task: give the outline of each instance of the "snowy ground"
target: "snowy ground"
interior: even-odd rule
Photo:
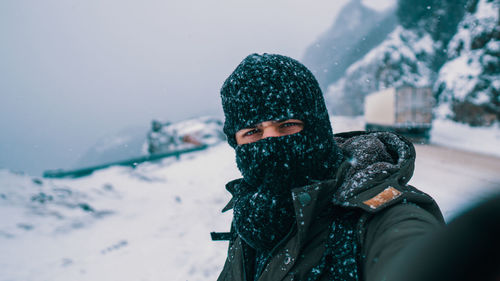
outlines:
[[[4,171],[0,174],[2,199],[0,207],[4,218],[0,224],[0,280],[202,280],[214,280],[225,258],[226,246],[223,242],[215,243],[210,241],[209,231],[227,231],[231,214],[220,215],[220,211],[229,197],[223,187],[227,181],[238,176],[238,172],[234,166],[232,150],[227,145],[221,145],[202,152],[186,155],[177,161],[167,159],[159,163],[142,165],[135,169],[120,167],[111,168],[95,173],[90,177],[74,180],[45,180],[40,184],[36,184],[28,176],[16,175]],[[43,192],[47,201],[37,200]]]
[[[227,248],[226,242],[211,242],[209,231],[228,231],[232,213],[221,214],[220,211],[230,197],[223,187],[226,182],[239,176],[234,163],[234,153],[228,145],[220,144],[207,150],[182,156],[180,160],[168,159],[159,162],[142,164],[136,168],[114,167],[97,172],[88,177],[77,179],[38,179],[4,170],[0,171],[0,211],[3,218],[0,222],[0,281],[57,280],[215,280],[222,267]],[[417,146],[417,160],[415,176],[412,183],[435,197],[448,219],[452,217],[473,201],[500,190],[499,128],[480,131],[466,127],[461,131],[449,124],[437,122],[433,134],[432,142],[440,145],[464,143],[465,148],[482,150],[483,155],[435,146]],[[362,120],[333,117],[334,132],[362,129]],[[467,146],[464,141],[479,137]]]
[[[498,124],[488,128],[478,127],[472,127],[447,120],[436,120],[433,124],[431,143],[436,145],[449,147],[493,156],[500,157],[500,125]]]

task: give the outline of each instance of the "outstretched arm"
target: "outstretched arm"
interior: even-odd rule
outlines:
[[[417,244],[428,236],[440,229],[443,225],[435,217],[425,210],[413,204],[399,204],[377,214],[367,223],[365,237],[363,245],[363,281],[377,281],[386,280],[388,274],[397,269],[396,266],[396,261],[407,259],[407,249],[411,246]],[[410,265],[403,264],[405,267]]]
[[[466,281],[478,280],[489,281],[500,281],[500,194],[460,215],[446,227],[440,229],[434,222],[423,213],[417,211],[406,214],[390,214],[397,211],[395,207],[388,210],[384,217],[372,220],[369,224],[366,239],[367,252],[364,278],[368,281],[437,281],[450,280],[457,281],[461,280]],[[401,208],[400,212],[407,211]],[[402,217],[408,217],[402,221]]]

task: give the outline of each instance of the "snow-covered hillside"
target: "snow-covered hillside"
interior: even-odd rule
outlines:
[[[349,65],[358,60],[372,48],[381,43],[397,24],[397,20],[394,9],[380,12],[366,6],[365,3],[374,2],[372,1],[353,0],[342,8],[330,29],[308,47],[303,58],[303,62],[314,74],[323,90],[325,90],[330,83],[340,78]]]
[[[499,16],[500,1],[492,1],[480,0],[474,11],[468,13],[460,24],[457,32],[448,45],[448,60],[440,70],[435,89],[439,96],[441,106],[439,113],[444,117],[448,117],[455,120],[475,125],[490,125],[500,118],[500,20]]]
[[[435,49],[434,42],[428,33],[420,33],[400,27],[397,27],[387,38],[385,41],[372,50],[361,59],[350,66],[347,70],[342,78],[329,86],[325,94],[328,106],[332,110],[334,114],[347,115],[359,115],[363,114],[363,105],[366,94],[390,87],[399,87],[405,85],[410,85],[418,87],[423,87],[430,86],[432,82],[433,73],[426,61],[430,60]]]
[[[234,164],[234,153],[228,145],[220,145],[204,151],[181,156],[181,160],[166,159],[156,163],[145,163],[136,168],[114,167],[97,172],[88,177],[74,180],[57,180],[33,179],[26,175],[14,174],[4,170],[0,172],[0,211],[3,216],[0,227],[0,280],[203,280],[214,280],[224,260],[227,247],[224,242],[215,243],[210,240],[209,231],[229,231],[230,214],[221,215],[220,211],[227,201],[229,195],[224,188],[225,182],[240,176]]]
[[[90,176],[77,179],[40,179],[4,170],[0,171],[0,212],[3,216],[0,226],[0,281],[48,280],[132,280],[215,280],[223,265],[227,249],[227,242],[211,242],[209,231],[228,231],[232,213],[219,213],[231,196],[224,189],[225,182],[240,176],[235,164],[234,151],[227,144],[223,143],[203,151],[182,155],[179,160],[168,158],[157,162],[140,164],[134,169],[126,167],[113,167],[96,172]],[[417,159],[417,168],[412,183],[434,196],[448,218],[452,217],[468,203],[490,192],[495,183],[500,184],[500,178],[493,172],[486,173],[469,168],[467,162],[442,163],[442,158],[427,159],[429,153]],[[362,118],[332,117],[334,132],[362,129]],[[481,139],[471,140],[478,148],[486,138],[493,148],[500,146],[500,135],[490,130],[480,135]],[[453,134],[454,130],[443,130],[439,138],[460,139],[478,133],[464,127],[459,136]],[[425,152],[425,146],[418,146],[417,151]]]

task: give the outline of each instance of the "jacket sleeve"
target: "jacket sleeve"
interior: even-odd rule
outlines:
[[[441,228],[442,224],[437,218],[427,211],[413,204],[398,204],[376,214],[367,222],[362,247],[362,272],[364,281],[382,281],[387,275],[389,270],[394,270],[395,261],[399,260],[398,264],[400,264],[401,259],[405,259],[405,253],[407,248],[416,244],[430,234]]]
[[[374,278],[370,277],[365,280],[406,281],[441,281],[445,280],[464,281],[472,281],[481,280],[496,281],[500,280],[500,223],[500,193],[475,206],[456,217],[445,227],[437,231],[431,231],[405,246],[393,257],[385,259],[386,263],[378,269],[372,269]]]

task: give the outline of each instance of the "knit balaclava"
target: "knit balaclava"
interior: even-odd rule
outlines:
[[[335,143],[328,114],[322,93],[316,80],[310,71],[299,62],[286,56],[267,54],[252,54],[245,58],[223,84],[221,91],[222,104],[225,116],[224,131],[231,146],[235,149],[237,165],[244,179],[227,187],[235,199],[234,210],[234,220],[236,231],[251,246],[260,250],[270,250],[288,233],[295,220],[292,200],[291,189],[318,181],[333,178],[336,170],[342,159],[341,151]],[[297,119],[304,122],[304,128],[298,133],[285,136],[267,138],[251,143],[236,145],[235,133],[241,129],[251,127],[261,122],[274,120],[278,120]]]

